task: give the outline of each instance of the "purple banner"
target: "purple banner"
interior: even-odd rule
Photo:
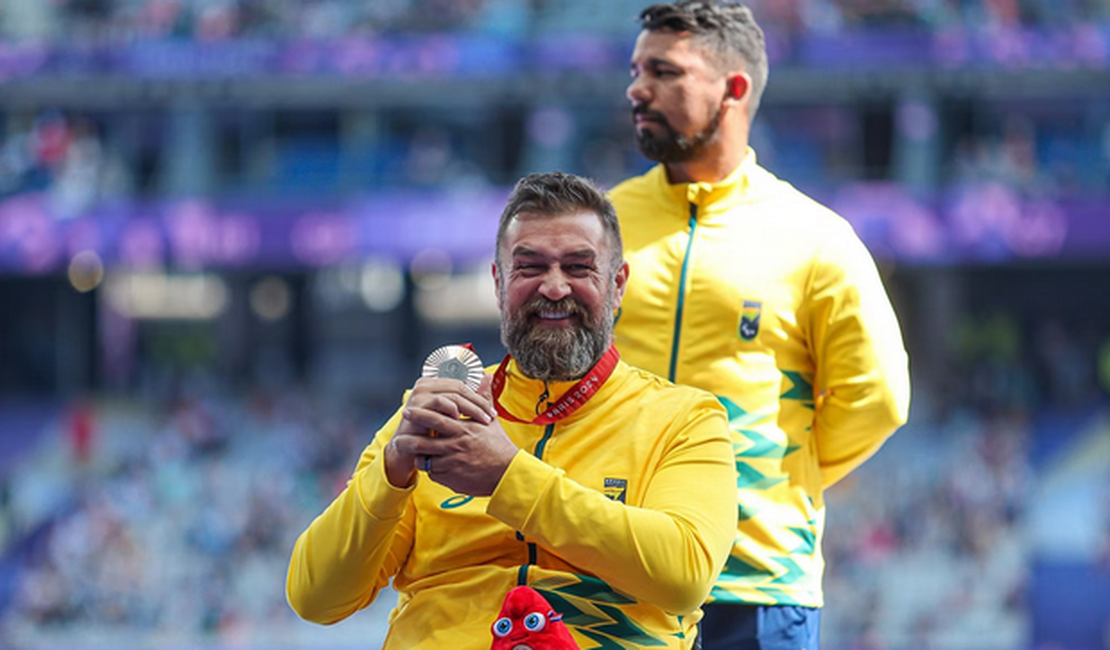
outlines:
[[[240,77],[278,70],[282,49],[272,42],[240,40],[202,44],[184,40],[167,39],[138,41],[114,51],[111,61],[111,71],[131,76],[165,78],[205,78]]]
[[[28,194],[0,201],[0,271],[35,274],[61,271],[79,251],[95,251],[106,265],[133,268],[171,267],[179,269],[321,267],[382,255],[406,262],[428,248],[445,252],[459,265],[489,259],[507,188],[453,193],[417,191],[375,194],[343,205],[308,204],[301,206],[268,202],[234,205],[198,200],[143,204],[104,204],[76,219],[58,220],[52,216],[48,195]],[[991,184],[966,188],[932,200],[917,200],[896,185],[869,183],[849,186],[825,198],[832,208],[847,218],[876,256],[913,264],[990,264],[1021,260],[1110,260],[1110,198],[1058,201],[1024,199],[1011,189]]]
[[[1077,24],[1069,27],[1051,30],[985,28],[973,31],[958,29],[934,34],[929,60],[943,66],[952,68],[969,67],[1036,68],[1046,69],[1063,68],[1105,68],[1110,57],[1110,28],[1091,24]]]
[[[794,39],[793,56],[782,56],[776,62],[812,68],[890,69],[940,67],[950,68],[1081,69],[1085,68],[1102,69],[1110,62],[1110,27],[1087,24],[1049,30],[1010,28],[949,29],[935,32],[903,28],[830,34],[814,34]],[[769,54],[775,53],[769,46]]]
[[[405,261],[430,248],[445,251],[460,265],[491,257],[497,221],[508,191],[499,189],[479,192],[390,194],[368,198],[354,204],[335,207],[301,208],[261,203],[246,208],[193,200],[148,205],[105,206],[73,220],[59,221],[52,217],[47,196],[34,193],[0,201],[0,271],[37,274],[61,271],[79,251],[94,251],[106,265],[140,269],[166,266],[186,270],[209,268],[241,268],[320,267],[381,255]]]
[[[1057,260],[1110,260],[1110,197],[1061,200],[1029,199],[1010,188],[997,184],[983,184],[958,189],[936,199],[919,200],[894,184],[862,183],[844,188],[829,199],[830,206],[848,219],[876,256],[914,263],[996,263],[1026,259]]]
[[[30,44],[22,44],[0,43],[0,82],[15,78],[30,76],[46,70],[52,52],[46,46]]]

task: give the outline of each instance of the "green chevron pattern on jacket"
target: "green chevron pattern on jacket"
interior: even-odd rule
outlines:
[[[631,643],[636,647],[666,647],[667,643],[647,630],[643,629],[625,615],[618,606],[633,604],[637,601],[615,591],[605,582],[589,576],[575,575],[576,581],[564,576],[545,578],[530,585],[543,595],[557,612],[561,613],[566,624],[574,627],[577,632],[595,641],[601,648],[626,649]]]
[[[801,402],[804,407],[812,409],[815,407],[814,396],[812,381],[812,375],[795,371],[784,371],[781,373],[792,383],[792,387],[780,396],[780,399],[796,400]]]

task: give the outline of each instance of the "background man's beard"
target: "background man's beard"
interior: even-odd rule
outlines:
[[[572,303],[565,308],[583,318],[583,324],[570,327],[551,329],[536,327],[531,321],[531,316],[540,305],[535,300],[520,309],[516,317],[503,318],[501,326],[501,340],[523,373],[533,379],[552,381],[567,381],[581,378],[593,367],[609,347],[612,328],[611,319],[604,316],[598,319],[593,318],[579,306]],[[543,304],[565,306],[566,300],[555,303],[544,300]]]
[[[663,127],[664,133],[655,136],[649,130],[636,130],[635,137],[638,148],[645,157],[656,162],[667,164],[683,163],[691,160],[708,145],[716,142],[719,137],[720,121],[719,109],[713,116],[705,128],[692,137],[687,137],[677,132],[661,114],[653,113],[659,120],[658,124]]]

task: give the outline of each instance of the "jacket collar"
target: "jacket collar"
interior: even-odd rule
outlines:
[[[566,381],[545,381],[529,378],[522,373],[515,359],[510,359],[506,369],[506,384],[499,400],[502,407],[514,416],[525,421],[529,421],[545,410],[550,402],[555,402],[569,390],[578,384],[578,380]],[[616,369],[589,402],[576,412],[568,416],[565,421],[572,421],[589,411],[593,401],[604,397],[604,393],[610,389],[622,364],[618,362]]]
[[[724,179],[716,183],[707,183],[701,182],[672,184],[668,182],[665,166],[661,164],[655,166],[649,171],[649,175],[654,176],[654,182],[661,187],[663,193],[682,205],[692,204],[702,207],[714,204],[721,204],[726,208],[739,203],[750,202],[756,198],[753,191],[760,187],[756,176],[768,174],[758,166],[755,151],[749,146],[746,155],[738,167]]]

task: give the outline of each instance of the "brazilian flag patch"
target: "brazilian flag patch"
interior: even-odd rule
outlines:
[[[751,341],[755,339],[759,331],[761,316],[762,303],[758,301],[743,300],[743,304],[739,329],[739,334],[742,339],[746,341]]]

